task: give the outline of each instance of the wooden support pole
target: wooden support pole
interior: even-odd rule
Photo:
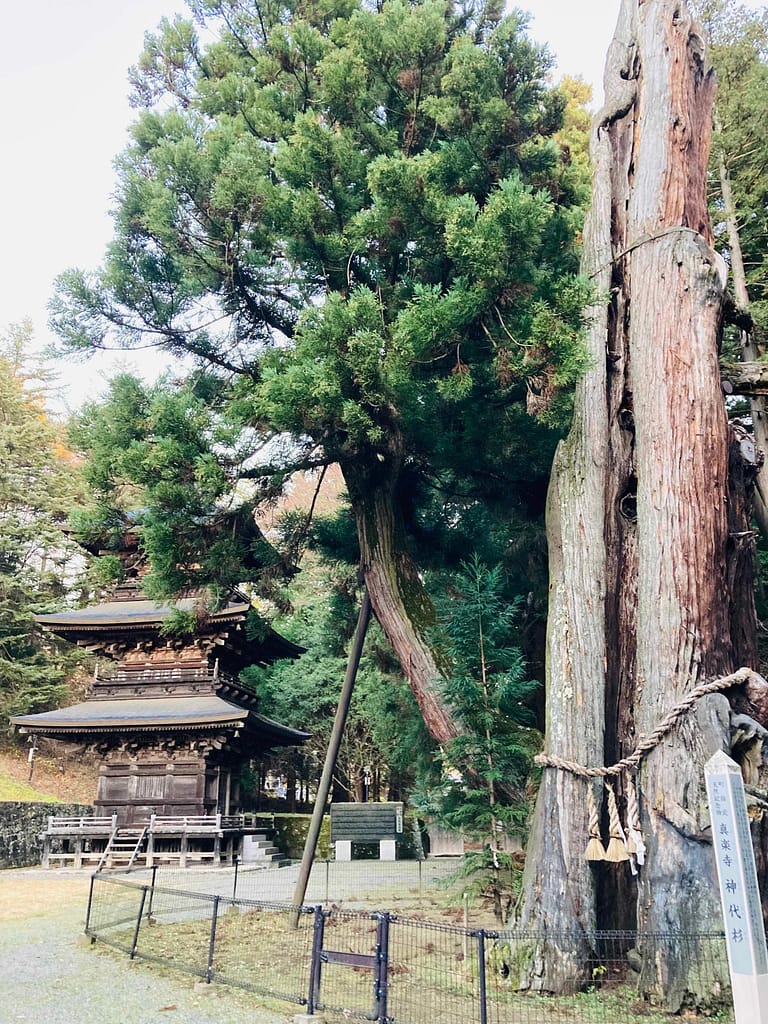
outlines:
[[[317,793],[294,893],[293,905],[296,909],[293,921],[294,926],[298,927],[299,911],[305,897],[328,796],[330,792],[333,775],[346,723],[355,680],[371,615],[371,603],[367,589],[364,593],[344,681],[336,712],[333,728]]]

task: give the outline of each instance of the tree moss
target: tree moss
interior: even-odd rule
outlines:
[[[286,813],[270,816],[267,820],[273,831],[273,841],[280,851],[292,859],[298,859],[302,857],[311,819],[311,815]],[[315,859],[330,859],[331,855],[330,836],[330,816],[325,815],[322,822]],[[257,823],[261,824],[264,820],[264,816],[257,818]]]

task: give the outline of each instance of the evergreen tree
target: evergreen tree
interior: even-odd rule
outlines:
[[[533,756],[540,746],[540,734],[532,727],[536,719],[531,705],[540,684],[527,679],[522,651],[513,642],[520,601],[510,601],[505,591],[502,566],[485,567],[476,555],[453,580],[449,599],[440,604],[441,632],[452,667],[444,686],[445,696],[462,727],[462,733],[442,751],[442,778],[430,782],[416,797],[417,804],[445,827],[483,841],[484,853],[478,858],[471,858],[471,870],[482,867],[479,883],[481,891],[492,898],[497,918],[504,918],[503,897],[510,898],[501,882],[503,866],[508,870],[511,864],[501,841],[504,833],[521,834],[527,818],[527,789]]]
[[[67,567],[73,547],[61,528],[78,493],[78,470],[46,415],[41,391],[32,387],[36,373],[28,368],[24,357],[30,340],[28,324],[11,328],[0,344],[0,714],[4,716],[53,707],[63,694],[66,673],[73,665],[73,653],[44,634],[34,619],[35,613],[47,611],[52,600],[60,600],[65,591]]]
[[[729,264],[732,299],[727,308],[723,351],[725,363],[742,360],[754,368],[764,352],[765,333],[768,322],[768,262],[764,253],[768,235],[768,194],[765,183],[768,154],[762,125],[768,93],[768,13],[752,11],[730,0],[705,0],[701,12],[710,42],[710,57],[718,75],[719,88],[715,107],[713,150],[710,163],[711,201],[719,248]],[[749,414],[756,447],[764,452],[768,446],[768,412],[764,395],[755,393],[752,374],[746,373],[747,386],[736,388],[749,396]],[[755,475],[751,507],[764,542],[768,540],[768,467],[758,460],[749,475]],[[742,415],[746,410],[743,404],[732,409],[732,415]],[[728,377],[743,377],[728,369]]]
[[[212,549],[211,520],[225,533],[221,568],[244,578],[232,554],[255,548],[247,509],[297,467],[338,462],[348,487],[362,562],[376,615],[395,649],[433,736],[448,742],[458,731],[435,683],[447,666],[429,637],[435,615],[412,552],[425,493],[435,488],[462,513],[487,500],[537,516],[558,426],[568,416],[568,389],[586,363],[579,340],[587,286],[577,277],[573,240],[580,222],[580,185],[556,136],[566,99],[545,84],[551,60],[525,35],[525,18],[517,11],[503,18],[500,4],[393,0],[377,8],[350,0],[326,4],[193,0],[193,21],[165,21],[148,42],[132,77],[139,116],[120,162],[115,237],[99,274],[64,273],[53,308],[53,324],[70,349],[155,342],[190,357],[198,368],[185,393],[170,395],[163,442],[156,424],[141,451],[172,452],[177,438],[221,428],[231,432],[228,446],[208,436],[181,486],[163,475],[165,491],[153,526],[155,567],[177,585],[176,567],[192,564],[184,548]],[[237,493],[238,517],[219,513],[232,499],[232,480],[221,461],[264,486]],[[194,427],[202,406],[214,417]],[[195,25],[215,34],[205,46]],[[281,449],[269,440],[292,437]]]
[[[730,215],[735,219],[749,305],[761,342],[768,328],[768,145],[765,138],[764,119],[768,93],[768,12],[753,10],[731,0],[707,0],[700,6],[709,41],[709,55],[718,77],[711,174],[715,201],[714,223],[719,229],[719,237],[728,257],[732,254],[733,244],[728,232],[727,220]],[[726,201],[723,194],[723,174],[727,177],[731,194]],[[742,271],[730,263],[734,275]]]
[[[298,773],[314,785],[321,772],[347,663],[348,650],[356,623],[357,589],[353,567],[312,555],[305,560],[300,576],[291,584],[285,597],[291,611],[276,620],[277,629],[306,646],[306,653],[294,661],[281,661],[266,667],[254,666],[245,670],[242,677],[259,693],[261,713],[298,728],[311,728],[312,736],[303,749],[276,758],[286,774]],[[375,623],[370,626],[356,682],[336,770],[334,789],[351,800],[374,799],[412,788],[417,770],[425,770],[433,749],[412,696],[404,682],[388,644]]]

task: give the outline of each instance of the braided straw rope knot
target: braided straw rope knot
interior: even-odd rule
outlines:
[[[533,759],[537,764],[558,769],[585,778],[614,777],[625,771],[637,768],[645,755],[655,748],[660,742],[691,709],[701,697],[720,692],[747,681],[751,677],[757,675],[751,668],[741,668],[733,674],[706,681],[696,686],[677,704],[664,715],[654,730],[646,737],[641,738],[633,753],[610,766],[587,767],[575,762],[550,754],[539,754]]]

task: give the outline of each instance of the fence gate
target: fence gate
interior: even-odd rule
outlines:
[[[320,1009],[342,1014],[347,1018],[379,1022],[384,1024],[388,1021],[387,1006],[390,914],[383,912],[365,914],[335,910],[329,911],[317,906],[315,915],[308,1010],[309,1015]]]

